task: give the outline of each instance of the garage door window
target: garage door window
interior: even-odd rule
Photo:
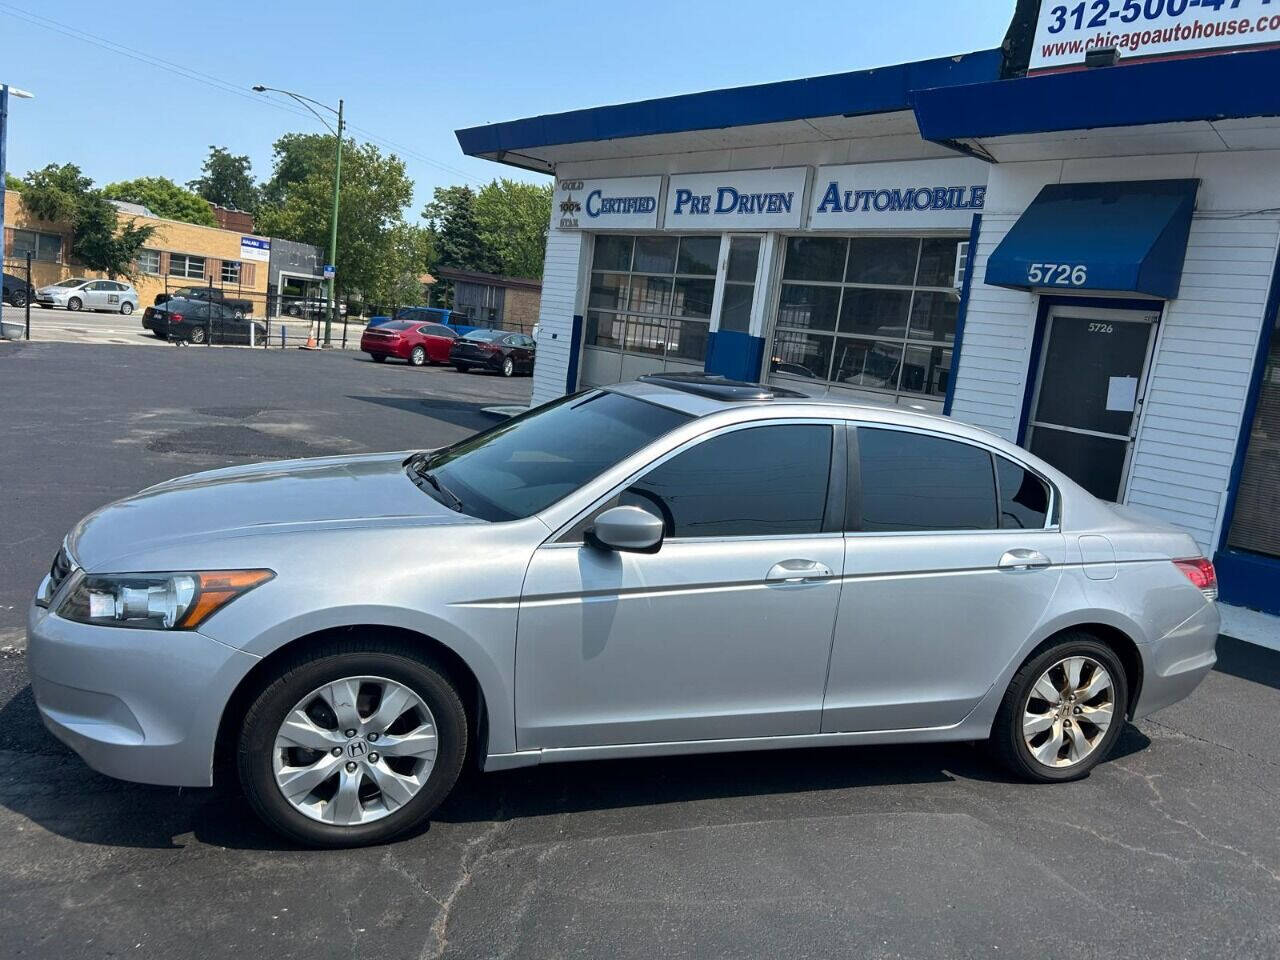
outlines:
[[[598,236],[595,243],[584,343],[592,346],[694,362],[705,360],[720,237],[622,236]]]
[[[942,398],[946,394],[959,305],[959,292],[953,286],[959,239],[886,237],[796,237],[788,240],[771,362],[772,373],[893,394]]]

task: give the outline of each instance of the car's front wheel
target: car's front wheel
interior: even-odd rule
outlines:
[[[1018,776],[1036,782],[1060,782],[1082,778],[1110,753],[1124,728],[1128,709],[1129,687],[1124,667],[1112,649],[1084,631],[1071,631],[1046,644],[1022,666],[1013,677],[992,727],[991,742],[997,757]]]
[[[270,826],[301,843],[327,847],[359,846],[387,841],[419,825],[451,791],[462,769],[468,742],[468,720],[459,692],[446,671],[410,650],[394,646],[363,648],[353,643],[334,643],[282,667],[249,707],[241,728],[237,755],[240,778],[250,803]]]
[[[83,303],[81,299],[77,297],[71,297],[67,303],[67,309],[72,312],[76,312],[82,310]]]

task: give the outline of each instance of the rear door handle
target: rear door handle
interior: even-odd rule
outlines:
[[[998,563],[998,569],[1012,571],[1042,569],[1051,566],[1051,560],[1041,552],[1034,550],[1019,548],[1007,551],[1003,554]]]
[[[818,561],[803,559],[789,559],[777,563],[771,567],[766,576],[766,581],[780,583],[801,583],[818,581],[830,578],[833,574],[831,568]]]

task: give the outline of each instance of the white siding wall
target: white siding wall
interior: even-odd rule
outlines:
[[[584,236],[577,231],[560,231],[553,226],[548,233],[542,287],[536,362],[534,371],[532,401],[534,406],[564,395],[566,391],[566,379],[573,347],[573,320],[577,308],[580,276],[583,265],[585,245]]]
[[[1027,292],[991,287],[982,282],[988,257],[1044,183],[1195,176],[1202,179],[1196,214],[1192,224],[1179,298],[1166,305],[1162,318],[1128,484],[1127,501],[1190,531],[1207,553],[1215,547],[1279,240],[1280,218],[1266,210],[1280,207],[1280,152],[1260,151],[1238,154],[1210,154],[1002,164],[992,169],[964,334],[952,415],[1011,439],[1017,435],[1027,380],[1038,298]]]

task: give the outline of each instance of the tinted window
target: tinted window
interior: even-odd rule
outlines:
[[[726,433],[703,442],[654,469],[625,493],[620,502],[659,510],[664,516],[669,537],[715,537],[816,534],[822,531],[830,471],[833,428],[817,424],[756,427]]]
[[[1027,529],[1041,529],[1046,525],[1050,501],[1049,487],[1039,477],[1010,460],[997,456],[995,460],[1000,503],[1000,526],[1004,528]]]
[[[463,339],[474,341],[485,342],[496,340],[503,335],[501,331],[489,330],[476,330],[465,335]]]
[[[450,338],[454,338],[458,335],[449,328],[440,324],[432,324],[425,325],[420,331],[426,335]]]
[[[385,323],[371,329],[378,329],[386,331],[401,331],[410,329],[414,325],[412,321],[404,320],[398,320]]]
[[[445,449],[427,462],[439,481],[461,499],[464,512],[487,520],[499,521],[527,517],[551,505],[649,443],[690,419],[686,414],[602,390],[561,398]]]
[[[996,525],[996,497],[991,456],[984,450],[964,443],[931,436],[884,429],[860,428],[857,433],[860,458],[861,531],[897,531],[995,529]]]

